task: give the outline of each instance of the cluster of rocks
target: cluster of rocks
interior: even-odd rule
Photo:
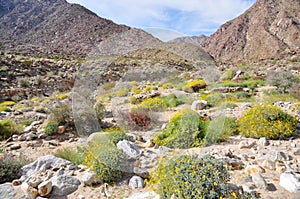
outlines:
[[[231,176],[233,177],[232,181],[234,184],[238,184],[243,191],[254,194],[258,192],[263,193],[267,192],[274,193],[279,193],[275,191],[281,189],[284,193],[283,189],[290,193],[291,198],[300,193],[300,148],[296,147],[300,145],[299,141],[270,141],[264,138],[260,138],[259,140],[249,139],[244,139],[238,136],[238,140],[232,144],[221,145],[212,147],[202,148],[200,152],[198,150],[192,149],[186,151],[190,153],[202,153],[206,154],[209,153],[219,159],[223,159],[231,168]]]

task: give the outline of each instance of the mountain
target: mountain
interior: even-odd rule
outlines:
[[[63,52],[69,54],[74,54],[78,56],[86,55],[97,44],[106,38],[113,34],[117,34],[129,30],[130,28],[123,25],[118,25],[109,20],[99,17],[94,13],[83,7],[77,4],[70,4],[64,0],[0,0],[0,43],[4,48],[33,49],[43,51],[48,53],[57,52]]]
[[[291,54],[300,54],[300,0],[258,0],[253,5],[253,6],[240,16],[224,24],[212,35],[204,42],[200,45],[215,58],[215,60],[220,63],[250,63],[268,59],[280,59]]]
[[[197,45],[199,45],[207,39],[208,37],[202,34],[203,35],[195,36],[189,36],[179,37],[174,39],[168,42],[180,43],[184,42],[187,43],[191,43]]]

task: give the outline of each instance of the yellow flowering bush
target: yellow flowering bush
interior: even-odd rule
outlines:
[[[150,98],[146,99],[140,103],[140,104],[133,108],[138,109],[144,109],[152,111],[160,111],[164,110],[167,106],[167,105],[161,98],[157,97],[153,98]]]
[[[195,80],[189,81],[187,84],[182,87],[182,91],[183,90],[190,93],[194,92],[198,92],[201,89],[205,88],[207,85],[205,81],[201,79],[197,79]]]
[[[115,92],[117,93],[115,93],[117,97],[124,97],[128,95],[129,93],[129,89],[124,87],[120,88],[120,89]]]
[[[230,193],[227,183],[229,180],[229,174],[224,163],[220,160],[217,160],[211,156],[199,157],[195,155],[192,156],[184,155],[172,157],[163,157],[155,170],[150,174],[151,178],[150,180],[151,186],[160,196],[163,199],[168,199],[174,196],[179,199],[208,198],[226,198]]]
[[[297,123],[298,122],[296,118],[283,111],[279,108],[275,106],[271,105],[261,105],[255,107],[251,109],[238,120],[238,129],[243,136],[255,138],[265,137],[268,139],[280,139],[289,137],[293,135],[295,131]]]
[[[201,119],[198,113],[188,108],[179,111],[172,117],[167,126],[162,132],[158,133],[154,136],[154,142],[159,145],[163,145],[172,148],[188,148],[194,146],[200,146],[203,138],[204,138],[206,130],[206,122]]]

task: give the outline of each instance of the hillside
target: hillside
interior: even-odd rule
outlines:
[[[253,6],[240,16],[224,24],[201,45],[219,62],[222,63],[242,63],[259,62],[260,60],[273,59],[280,59],[292,54],[299,54],[300,38],[300,0],[281,0],[277,1],[271,0],[258,0]]]
[[[199,45],[207,39],[208,37],[204,35],[201,35],[197,36],[191,36],[179,37],[174,39],[168,42],[179,43],[184,42],[189,43],[196,44],[194,45]]]

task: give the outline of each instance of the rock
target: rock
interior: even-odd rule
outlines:
[[[30,125],[30,126],[25,127],[23,132],[26,133],[28,133],[33,130],[34,127]]]
[[[267,190],[268,186],[265,180],[262,175],[257,173],[258,174],[253,174],[252,176],[252,180],[255,186],[261,189]]]
[[[82,179],[82,183],[83,181],[84,185],[90,186],[92,185],[101,183],[101,181],[97,176],[95,173],[90,172],[86,172],[83,176]]]
[[[274,161],[270,160],[264,160],[262,164],[262,167],[266,169],[272,170],[276,170],[276,166]]]
[[[49,195],[52,190],[52,182],[50,181],[44,181],[46,182],[41,182],[43,183],[39,184],[38,188],[38,192],[40,196],[45,196]]]
[[[138,146],[131,142],[127,140],[122,140],[124,141],[120,141],[117,143],[117,147],[123,151],[123,152],[131,158],[132,158],[136,159],[137,158],[141,155],[142,151]]]
[[[257,174],[261,173],[265,173],[265,169],[264,169],[258,165],[247,165],[245,169],[244,170],[245,173],[249,175]]]
[[[55,141],[50,141],[48,142],[50,146],[59,146],[59,143]]]
[[[15,199],[16,193],[11,183],[3,183],[5,184],[0,184],[0,194],[1,198],[6,199]]]
[[[261,137],[258,141],[258,145],[263,146],[268,146],[269,145],[269,141],[264,137]]]
[[[133,173],[143,178],[149,178],[149,172],[145,169],[140,168],[136,167],[133,168]]]
[[[300,177],[297,177],[294,173],[290,172],[285,172],[280,175],[280,186],[284,188],[288,191],[293,193],[300,192]]]
[[[38,185],[42,183],[44,181],[39,177],[31,177],[29,178],[25,181],[29,184],[28,185],[33,187],[34,188],[38,188]]]
[[[46,133],[42,132],[38,132],[37,135],[39,139],[44,139],[48,137],[48,135]]]
[[[18,179],[16,179],[12,181],[12,185],[14,186],[18,186],[22,184],[22,181]]]
[[[289,155],[282,151],[281,151],[278,153],[277,160],[282,161],[288,161],[292,159]]]
[[[108,190],[108,185],[109,184],[105,183],[100,187],[100,191],[101,195],[102,195],[107,198],[110,198],[111,196]]]
[[[245,149],[243,148],[249,149],[255,146],[256,144],[256,142],[254,141],[249,142],[247,141],[243,141],[239,143],[239,148],[241,149]]]
[[[58,158],[52,155],[47,155],[45,156],[39,157],[37,160],[32,163],[29,164],[22,167],[21,170],[24,177],[25,178],[27,178],[34,174],[41,172],[45,172],[47,170],[54,168],[58,168],[59,166],[59,164],[63,163],[67,165],[67,166],[71,165],[75,165],[69,161],[65,160],[61,158]]]
[[[155,144],[152,139],[148,139],[150,140],[147,140],[146,144],[145,142],[142,147],[147,148],[151,148],[155,146]]]
[[[291,142],[290,145],[292,148],[296,148],[297,146],[295,142]]]
[[[208,102],[204,100],[196,100],[198,101],[194,101],[191,106],[191,109],[194,110],[203,110],[208,106]]]
[[[38,195],[38,190],[34,188],[27,183],[22,183],[21,188],[21,189],[28,199],[36,199],[36,198]]]
[[[136,189],[145,187],[144,186],[144,182],[143,179],[139,176],[134,176],[130,179],[129,183],[129,187],[132,189]]]
[[[52,189],[51,195],[56,196],[66,196],[76,191],[77,190],[79,185],[81,184],[79,180],[73,177],[69,176],[56,176],[52,178],[51,179],[53,188]]]
[[[239,170],[243,168],[244,163],[242,161],[232,158],[224,158],[224,161],[235,170]]]
[[[21,148],[21,145],[19,144],[12,144],[14,145],[10,146],[10,150],[16,150]]]
[[[63,134],[65,132],[66,128],[65,126],[58,126],[57,134],[58,133],[59,134]]]
[[[295,150],[293,154],[299,156],[300,156],[300,149],[296,149],[298,150]]]
[[[86,198],[82,195],[80,195],[79,194],[78,199],[84,199]]]
[[[37,139],[38,137],[35,133],[31,132],[29,134],[28,132],[25,136],[26,141],[29,141]]]
[[[231,149],[227,147],[226,147],[224,151],[224,154],[222,155],[229,157],[229,158],[233,158],[233,154],[232,149]]]

